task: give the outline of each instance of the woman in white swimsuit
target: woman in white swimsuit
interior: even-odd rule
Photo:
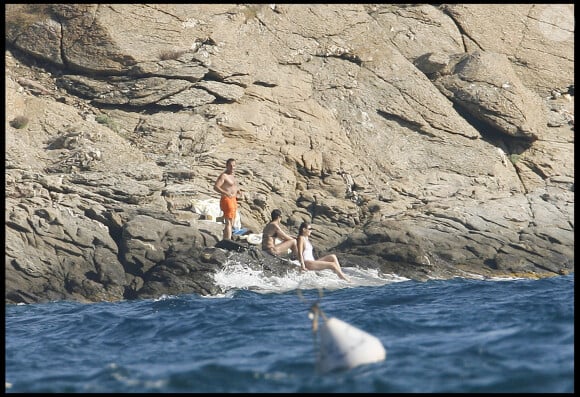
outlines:
[[[330,254],[317,259],[314,258],[313,251],[313,247],[309,240],[312,228],[309,222],[303,222],[300,226],[297,240],[298,258],[301,266],[301,270],[317,270],[330,269],[336,273],[342,280],[350,281],[348,277],[342,272],[338,259],[335,254]]]

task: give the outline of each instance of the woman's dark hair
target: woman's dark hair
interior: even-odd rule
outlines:
[[[303,222],[302,222],[299,228],[298,236],[302,235],[303,230],[307,228],[310,224],[310,223],[305,221]]]
[[[279,209],[275,209],[271,212],[271,216],[272,220],[274,220],[280,217],[281,217],[282,214],[280,210]]]

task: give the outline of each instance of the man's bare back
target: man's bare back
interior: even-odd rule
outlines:
[[[281,255],[285,255],[289,249],[296,255],[296,239],[290,236],[282,230],[280,224],[281,214],[280,210],[277,209],[272,212],[272,220],[264,228],[262,234],[262,249],[267,252],[276,256]],[[277,244],[276,239],[282,240]]]
[[[271,252],[275,247],[275,240],[277,237],[278,231],[280,230],[279,226],[273,223],[268,223],[265,227],[262,234],[262,249]]]

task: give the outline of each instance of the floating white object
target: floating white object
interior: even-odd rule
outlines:
[[[336,318],[332,317],[327,319],[319,329],[320,337],[318,364],[319,371],[324,372],[328,372],[339,369],[349,369],[364,364],[368,364],[382,361],[386,359],[386,351],[380,340],[372,335]]]

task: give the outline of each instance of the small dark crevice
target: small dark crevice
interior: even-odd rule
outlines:
[[[110,236],[117,246],[120,246],[122,239],[122,227],[120,227],[114,222],[109,219],[107,215],[101,215],[97,213],[94,209],[91,208],[84,211],[84,215],[89,219],[91,219],[105,225],[108,229]]]
[[[405,119],[398,115],[380,110],[377,110],[377,114],[387,120],[393,121],[403,127],[427,136],[432,137],[436,136],[423,130],[423,126],[416,122]]]
[[[544,173],[545,172],[535,164],[530,162],[526,162],[527,167],[532,171],[538,175],[544,180],[546,180],[549,176]]]
[[[51,61],[38,58],[31,54],[22,50],[15,46],[10,45],[6,41],[6,50],[10,51],[12,55],[15,59],[33,69],[41,69],[50,73],[54,77],[59,77],[63,75],[63,73],[60,65],[55,64]]]
[[[413,129],[418,129],[422,127],[419,123],[415,122],[405,119],[398,115],[380,110],[377,110],[377,114],[385,119],[394,121],[406,128]]]
[[[223,82],[224,78],[218,72],[211,70],[209,70],[204,76],[202,79],[202,81],[214,81]]]
[[[137,291],[136,291],[130,286],[125,286],[124,289],[123,298],[127,300],[134,300],[138,298],[138,296]]]
[[[533,142],[528,139],[522,138],[512,137],[504,133],[487,123],[477,118],[471,114],[461,106],[456,103],[453,103],[454,110],[468,123],[479,132],[483,140],[497,147],[508,149],[508,155],[513,154],[520,154],[527,150],[532,146]]]
[[[97,273],[93,271],[90,271],[85,273],[86,278],[89,280],[97,282],[100,282],[99,278]]]
[[[235,103],[235,100],[229,99],[224,98],[219,96],[216,96],[216,98],[215,100],[211,102],[211,104],[218,105],[228,104]],[[217,95],[214,92],[207,91],[211,94],[213,95]]]
[[[260,81],[254,81],[253,84],[259,86],[267,87],[270,88],[278,86],[276,84]]]
[[[131,113],[137,113],[145,115],[152,115],[162,111],[177,112],[186,109],[190,109],[179,105],[171,105],[163,106],[154,104],[142,105],[118,104],[111,104],[99,103],[91,102],[91,105],[102,110],[120,110]]]
[[[208,37],[199,42],[201,45],[216,46],[217,44],[214,39],[210,38],[212,37]]]
[[[497,269],[498,267],[497,263],[495,259],[485,259],[483,263],[487,266],[492,269]]]
[[[353,63],[359,66],[363,65],[362,64],[362,60],[356,55],[346,53],[339,56],[340,59],[343,59]]]
[[[344,54],[336,55],[332,55],[334,54],[328,55],[314,55],[321,58],[336,58],[345,60],[353,63],[357,65],[357,66],[361,66],[363,62],[362,61],[357,55],[346,53],[342,53]]]
[[[453,21],[458,30],[462,37],[466,37],[480,49],[483,50],[483,49],[476,40],[471,37],[463,28],[461,25],[454,16],[449,10],[448,8],[449,6],[445,4],[446,5],[439,6],[439,9]],[[465,44],[465,39],[463,39],[464,43],[463,42],[464,49],[462,50],[467,51],[467,47]]]

